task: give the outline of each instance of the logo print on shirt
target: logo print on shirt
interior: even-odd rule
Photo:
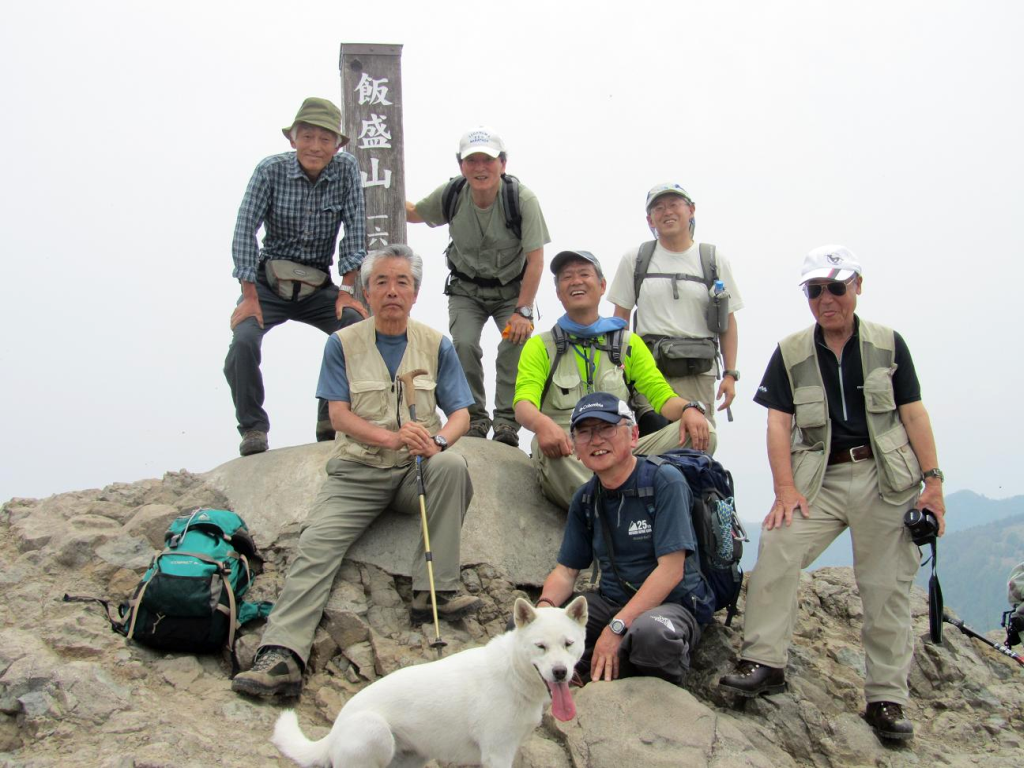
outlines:
[[[631,537],[651,535],[653,529],[647,520],[640,520],[630,523],[628,530],[628,535]]]

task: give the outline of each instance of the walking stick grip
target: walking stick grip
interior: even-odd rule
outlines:
[[[414,380],[416,376],[427,375],[428,371],[421,369],[417,369],[401,375],[398,378],[402,386],[402,394],[409,408],[411,420],[416,421]]]

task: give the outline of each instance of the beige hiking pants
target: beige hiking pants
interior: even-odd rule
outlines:
[[[894,507],[879,496],[875,461],[867,461],[828,466],[822,487],[806,519],[797,511],[790,526],[762,532],[757,562],[748,582],[741,658],[776,668],[785,668],[797,613],[797,593],[801,569],[811,564],[843,530],[849,526],[853,542],[854,572],[863,605],[862,641],[866,659],[866,698],[868,702],[891,701],[902,705],[908,703],[908,676],[913,646],[909,593],[919,565],[920,553],[903,524],[903,515],[915,502]]]
[[[336,574],[348,549],[386,508],[418,516],[420,512],[416,467],[376,468],[341,459],[331,459],[327,464],[327,476],[300,535],[296,558],[289,571],[282,591],[269,617],[260,646],[280,646],[290,649],[305,662]],[[426,492],[426,506],[436,588],[439,592],[456,590],[460,585],[460,539],[462,522],[473,494],[466,459],[453,453],[440,453],[422,462]],[[412,557],[413,590],[426,591],[429,587],[422,535]]]

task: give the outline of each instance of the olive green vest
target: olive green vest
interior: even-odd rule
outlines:
[[[884,500],[895,505],[906,503],[918,493],[923,478],[918,460],[910,445],[906,430],[899,418],[893,390],[892,377],[896,369],[894,335],[892,329],[860,319],[858,332],[864,379],[863,391],[870,443],[878,471],[879,492]],[[779,345],[792,389],[795,410],[791,436],[791,457],[794,482],[797,489],[811,503],[820,489],[824,478],[831,441],[831,424],[828,413],[828,405],[815,347],[814,326],[783,339]]]
[[[344,352],[346,373],[350,392],[350,407],[354,414],[375,425],[396,433],[401,424],[410,419],[407,394],[401,392],[400,375],[422,368],[429,373],[414,378],[416,417],[432,435],[441,429],[435,395],[441,334],[429,327],[410,319],[407,328],[408,343],[394,381],[376,345],[375,323],[373,317],[337,331]],[[413,460],[406,448],[397,451],[363,443],[339,431],[336,436],[334,457],[383,468],[407,465]]]
[[[622,369],[613,365],[608,354],[594,350],[598,360],[593,378],[593,387],[588,390],[586,382],[581,378],[577,363],[578,357],[571,343],[557,364],[547,396],[541,406],[541,412],[566,429],[569,428],[572,412],[579,399],[592,392],[609,392],[624,401],[629,401],[630,393],[625,383]],[[548,355],[549,364],[555,360],[557,351],[551,330],[540,334]],[[625,359],[626,351],[624,346],[623,356]]]
[[[521,240],[505,226],[501,197],[504,193],[504,183],[499,189],[499,195],[492,205],[493,217],[488,238],[481,229],[471,196],[468,183],[461,192],[457,211],[449,226],[450,244],[447,251],[447,256],[452,266],[458,271],[471,278],[496,279],[503,285],[513,282],[521,275],[525,267],[526,259]],[[499,231],[502,235],[496,239],[491,238]]]

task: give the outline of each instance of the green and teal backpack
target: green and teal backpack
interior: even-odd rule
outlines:
[[[100,601],[105,607],[113,630],[136,642],[160,650],[201,653],[215,652],[223,648],[233,653],[237,629],[254,619],[267,617],[273,605],[268,602],[243,602],[243,597],[262,568],[263,561],[242,518],[229,510],[197,509],[190,514],[176,518],[165,533],[165,549],[156,555],[131,596],[114,610],[106,601]],[[71,598],[65,594],[66,601],[91,598]]]

